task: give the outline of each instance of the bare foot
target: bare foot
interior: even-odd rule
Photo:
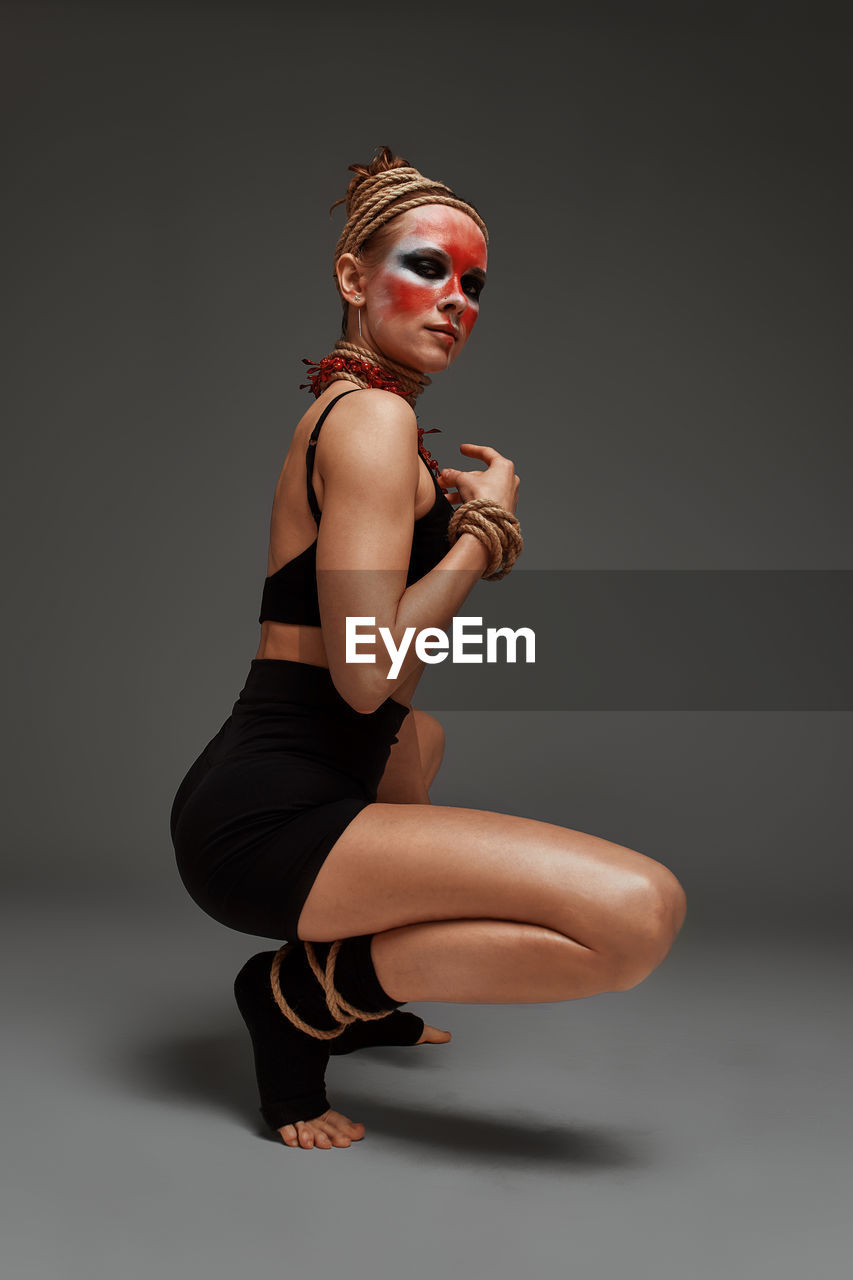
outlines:
[[[300,1121],[281,1127],[278,1131],[285,1143],[293,1147],[328,1149],[332,1147],[349,1147],[352,1141],[358,1141],[363,1139],[365,1132],[363,1124],[352,1121],[342,1113],[329,1109],[318,1117],[308,1121]]]
[[[435,1043],[446,1043],[452,1038],[450,1032],[439,1029],[425,1023],[423,1034],[414,1044]]]
[[[283,1126],[278,1131],[285,1144],[294,1147],[328,1149],[332,1147],[349,1147],[352,1141],[361,1141],[365,1135],[364,1124],[352,1121],[342,1113],[330,1109],[312,1120],[297,1122]],[[446,1043],[452,1038],[450,1032],[425,1024],[422,1036],[415,1044]]]

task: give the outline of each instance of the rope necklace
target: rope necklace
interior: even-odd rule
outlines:
[[[303,358],[302,362],[308,367],[308,382],[298,389],[310,389],[316,398],[335,380],[352,380],[363,388],[379,388],[399,395],[411,404],[431,381],[426,375],[395,362],[384,356],[379,356],[365,348],[341,339],[335,345],[333,352],[318,361]],[[424,429],[418,425],[418,450],[437,478],[441,472],[437,462],[423,443],[423,435],[440,431],[439,428]]]

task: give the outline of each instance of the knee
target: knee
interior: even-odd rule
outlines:
[[[626,891],[623,907],[624,929],[621,933],[615,969],[615,989],[626,990],[637,986],[657,968],[669,952],[684,922],[687,906],[684,889],[674,874],[661,864],[652,863],[650,868],[638,877]]]

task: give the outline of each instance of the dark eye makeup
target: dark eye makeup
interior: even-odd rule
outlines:
[[[401,255],[400,261],[403,266],[424,278],[431,279],[437,279],[447,274],[447,266],[439,259],[415,252]],[[475,300],[479,299],[485,282],[479,276],[467,274],[462,279],[462,285],[465,292]]]
[[[484,287],[485,281],[475,276],[466,275],[463,279],[463,286],[468,293],[469,291],[473,299],[479,299],[481,293]]]
[[[446,272],[446,268],[438,259],[427,257],[416,253],[402,254],[401,261],[403,266],[412,271],[427,278],[437,278]]]

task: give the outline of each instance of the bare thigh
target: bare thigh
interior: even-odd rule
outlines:
[[[557,931],[589,948],[613,951],[614,939],[623,941],[626,954],[636,946],[639,935],[656,936],[667,923],[677,930],[684,907],[684,894],[676,877],[662,864],[632,849],[563,826],[499,812],[448,806],[375,803],[364,808],[340,836],[322,866],[301,913],[297,936],[317,942],[389,930],[416,922],[465,918],[487,918],[536,924]]]

